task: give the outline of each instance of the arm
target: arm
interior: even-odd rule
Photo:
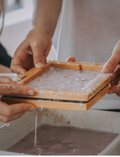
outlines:
[[[52,40],[51,40],[54,33],[57,22],[61,8],[62,4],[62,0],[36,0],[33,17],[32,28],[28,34],[26,38],[21,44],[16,51],[11,64],[11,71],[14,72],[18,73],[23,74],[29,69],[35,66],[38,68],[43,67],[46,60],[46,58],[51,48],[52,42]]]
[[[115,69],[120,63],[120,39],[115,46],[113,50],[113,52],[111,56],[105,65],[102,71],[102,73],[113,73]],[[110,89],[109,94],[116,93],[119,97],[120,95],[120,82],[118,81],[115,86],[114,84]]]
[[[62,0],[36,0],[35,6],[34,11],[35,9],[33,16],[33,27],[36,28],[42,28],[40,27],[44,28],[51,38],[52,38],[57,22],[61,8],[62,4]]]

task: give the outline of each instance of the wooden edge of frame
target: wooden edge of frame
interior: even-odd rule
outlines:
[[[92,99],[91,100],[91,101],[86,104],[87,106],[87,110],[88,110],[96,103],[107,93],[108,93],[109,89],[109,85],[107,85],[103,90],[98,93],[100,94],[98,94]]]
[[[17,82],[19,83],[23,83],[25,84],[31,81],[41,74],[46,71],[51,67],[49,66],[52,66],[56,68],[64,68],[69,69],[84,70],[102,70],[102,69],[104,65],[105,64],[100,63],[102,64],[98,63],[90,63],[80,62],[82,63],[78,62],[70,62],[54,61],[49,61],[43,68],[37,69],[39,68],[34,67],[21,76],[16,79]]]
[[[36,92],[36,94],[31,98],[36,98],[53,99],[64,100],[81,101],[88,101],[98,94],[99,95],[100,90],[102,90],[106,85],[110,83],[110,81],[114,79],[115,77],[114,75],[110,74],[101,74],[99,75],[83,88],[82,90],[78,91],[65,90],[49,89],[34,88]],[[18,95],[18,97],[23,97],[24,100],[24,97],[32,97],[30,96],[26,96]],[[16,96],[14,95],[13,95],[14,97]]]
[[[81,65],[78,61],[78,63],[74,62],[69,62],[55,61],[50,61],[51,65],[52,66],[56,68],[61,68],[68,69],[72,69],[81,70]]]
[[[20,97],[21,99],[28,98],[34,98],[32,99],[37,98],[46,99],[50,100],[48,99],[57,100],[64,100],[68,101],[66,100],[77,101],[88,101],[88,95],[84,94],[83,96],[81,91],[62,90],[46,89],[34,88],[34,89],[36,92],[37,93],[33,96],[16,95],[8,95],[6,96],[13,97]]]
[[[89,109],[104,96],[109,90],[109,84],[107,84],[104,88],[99,91],[99,93],[88,102],[85,103],[84,101],[84,103],[80,102],[81,103],[77,102],[78,103],[74,102],[63,102],[46,100],[39,100],[41,99],[37,100],[25,99],[24,98],[22,99],[16,98],[18,99],[14,98],[8,98],[2,97],[2,101],[9,104],[22,103],[22,102],[31,103],[35,105],[35,107],[42,108],[40,109],[45,108],[58,109],[73,110],[78,110],[85,111]],[[114,76],[110,75],[111,76],[107,76],[109,77],[109,81],[113,79]]]
[[[81,91],[62,90],[47,89],[44,90],[39,88],[34,88],[36,92],[36,95],[33,97],[40,98],[55,99],[65,100],[69,100],[82,101],[88,101],[88,95],[84,94],[83,95]]]
[[[35,107],[39,108],[43,109],[41,108],[57,109],[73,110],[77,110],[86,111],[87,109],[87,104],[74,103],[66,102],[49,101],[41,100],[32,100],[26,99],[28,100],[24,99],[20,99],[6,98],[2,98],[2,101],[8,104],[23,103],[30,103],[34,104]]]
[[[24,83],[24,84],[28,83],[40,75],[44,72],[48,70],[50,68],[51,64],[49,63],[47,63],[43,68],[39,68],[39,69],[35,67],[34,67],[18,78],[17,77],[16,82],[20,83]]]
[[[104,66],[104,63],[97,63],[83,62],[70,62],[56,61],[50,61],[48,62],[52,64],[50,65],[56,68],[63,68],[70,69],[85,70],[102,70]]]
[[[9,104],[22,103],[31,103],[35,105],[35,107],[43,109],[43,108],[54,109],[59,109],[70,110],[74,110],[87,111],[89,109],[104,96],[109,90],[109,85],[107,86],[101,91],[100,91],[99,95],[95,95],[97,96],[93,98],[90,102],[86,103],[80,103],[64,102],[51,101],[39,100],[21,99],[5,98],[3,96],[2,101]]]
[[[82,90],[78,91],[65,90],[45,89],[44,90],[39,88],[34,88],[36,92],[36,95],[32,97],[40,98],[53,99],[67,100],[84,101],[88,101],[97,94],[99,94],[100,89],[101,90],[115,78],[116,76],[112,74],[101,74],[99,75],[83,88]]]
[[[83,70],[102,70],[104,66],[104,63],[91,63],[85,62],[81,62],[82,67],[81,65],[82,69]]]
[[[99,92],[109,84],[110,84],[110,83],[116,76],[113,74],[101,74],[99,75],[88,84],[83,88],[83,90],[82,94],[86,93],[87,96],[88,94],[88,100],[89,100],[95,96],[97,95],[95,94],[99,95]]]

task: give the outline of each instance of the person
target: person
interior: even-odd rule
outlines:
[[[43,67],[45,63],[46,58],[51,48],[52,43],[52,39],[58,19],[62,5],[62,0],[36,0],[35,3],[34,12],[33,16],[31,29],[24,41],[23,41],[17,49],[12,60],[11,67],[11,71],[20,74],[24,74],[26,71],[34,66],[35,66],[38,68]]]
[[[107,62],[106,63],[103,69],[102,68],[102,73],[114,73],[116,67],[120,65],[120,39],[115,46],[113,50],[113,52],[111,56]],[[116,93],[119,97],[120,95],[120,81],[118,81],[117,84],[114,85],[110,88],[109,93],[109,94]]]
[[[116,0],[114,2],[111,0],[102,1],[96,0],[97,1],[91,0],[59,0],[37,0],[35,4],[34,14],[32,22],[32,28],[28,34],[26,38],[20,45],[16,51],[11,64],[11,71],[16,73],[23,74],[29,69],[35,66],[38,68],[44,66],[45,61],[50,50],[52,42],[52,36],[53,38],[53,43],[56,49],[59,60],[65,60],[69,56],[74,56],[78,61],[97,62],[105,62],[109,57],[112,50],[113,45],[115,45],[115,42],[119,39],[120,23],[119,17],[120,13],[119,7],[120,1]],[[117,93],[120,88],[113,91],[111,87],[111,92]],[[116,52],[115,54],[114,51],[112,57],[116,56]],[[110,66],[108,72],[112,72]]]
[[[0,64],[1,64],[6,67],[10,68],[11,60],[12,58],[11,57],[7,52],[7,51],[4,46],[0,43]]]
[[[7,123],[8,122],[16,119],[20,117],[27,111],[34,111],[35,108],[33,104],[27,103],[21,103],[13,104],[9,105],[1,101],[0,102],[0,121],[3,122]],[[30,96],[35,94],[35,91],[31,88],[23,85],[19,85],[17,84],[13,81],[8,78],[6,78],[0,77],[0,95],[25,95]]]
[[[7,123],[8,122],[16,119],[20,117],[27,111],[34,111],[35,108],[33,104],[27,103],[22,103],[12,104],[10,105],[5,103],[1,101],[0,102],[0,121],[3,122]],[[22,84],[20,85],[8,78],[0,77],[0,95],[26,95],[28,96],[35,95],[35,90]],[[10,66],[11,58],[7,53],[3,46],[0,43],[0,63],[8,67]],[[0,14],[2,17],[2,22],[3,20],[4,22],[4,0],[1,0],[0,3]],[[2,31],[3,26],[3,22],[0,30],[0,36]]]
[[[38,68],[43,67],[46,61],[47,56],[49,52],[53,41],[55,47],[57,52],[57,56],[59,60],[65,60],[69,56],[74,56],[78,61],[99,62],[106,62],[110,55],[111,55],[112,49],[117,41],[119,40],[120,22],[119,18],[120,12],[119,5],[120,7],[120,1],[116,0],[112,1],[113,0],[105,0],[107,1],[101,0],[102,1],[96,0],[40,0],[36,0],[34,12],[32,22],[32,27],[24,41],[20,45],[17,49],[12,60],[11,67],[11,71],[20,74],[24,74],[28,70],[34,66]],[[102,72],[104,73],[109,72],[113,72],[117,64],[119,64],[120,59],[119,55],[119,46],[113,50],[113,53],[109,60],[105,66]],[[119,97],[120,89],[119,83],[115,86],[111,88],[109,93],[116,93]],[[119,98],[115,97],[110,98],[114,101]],[[107,97],[107,100],[111,99]],[[106,71],[106,67],[108,70]],[[119,45],[119,43],[116,44]]]

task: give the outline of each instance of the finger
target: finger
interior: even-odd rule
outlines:
[[[10,70],[15,73],[23,74],[27,71],[22,67],[22,62],[21,58],[23,57],[24,58],[26,54],[27,56],[27,51],[29,51],[29,44],[27,42],[23,41],[20,45],[15,52],[14,56],[11,62]]]
[[[0,83],[9,84],[14,84],[17,83],[9,78],[4,77],[0,77]]]
[[[69,62],[76,62],[76,61],[75,57],[71,56],[69,57],[68,57],[66,61]]]
[[[111,87],[119,85],[118,84],[119,80],[118,76],[117,78],[113,80],[110,84],[111,84]]]
[[[25,112],[21,112],[23,113],[19,113],[15,115],[9,117],[1,115],[0,116],[0,121],[6,123],[7,123],[16,119],[20,118]]]
[[[51,38],[49,36],[48,43],[48,44],[45,50],[44,51],[43,55],[44,59],[44,64],[46,61],[46,59],[51,49],[52,43]]]
[[[114,71],[114,70],[119,62],[119,57],[118,56],[116,57],[117,56],[112,56],[107,62],[104,66],[101,72],[104,73],[113,73]]]
[[[115,46],[113,50],[112,56],[110,58],[105,65],[101,72],[104,73],[110,73],[114,72],[114,70],[119,62],[120,62],[120,39]]]
[[[21,74],[21,75],[25,74],[26,70],[20,65],[15,64],[17,65],[11,64],[10,70],[15,73]]]
[[[119,92],[115,94],[119,95],[117,96],[120,96],[120,92]]]
[[[29,111],[34,111],[35,109],[34,105],[29,103],[22,103],[9,105],[1,101],[0,102],[0,115],[1,115],[5,116],[10,117],[19,113]]]
[[[120,84],[116,85],[113,85],[110,89],[108,93],[110,94],[115,93],[119,93],[120,91]]]
[[[27,96],[31,95],[35,95],[36,92],[35,91],[33,88],[22,85],[14,84],[0,84],[0,95],[14,95],[12,94],[19,95],[17,94],[22,95],[29,95]]]
[[[42,68],[44,65],[44,59],[43,54],[45,47],[46,46],[42,43],[43,44],[39,43],[39,45],[37,44],[32,44],[31,47],[33,54],[33,58],[35,67],[38,68]]]

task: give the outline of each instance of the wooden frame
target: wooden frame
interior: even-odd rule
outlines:
[[[116,77],[115,75],[111,74],[100,74],[84,88],[80,91],[60,90],[54,89],[56,90],[50,89],[45,89],[35,88],[36,91],[36,95],[31,97],[29,96],[24,97],[19,95],[20,96],[14,96],[16,95],[10,96],[4,96],[2,97],[2,101],[6,102],[9,104],[22,102],[26,102],[33,103],[36,107],[40,107],[58,109],[80,110],[87,110],[90,108],[106,94],[109,90],[109,85]],[[48,70],[51,66],[58,68],[72,69],[81,70],[102,70],[104,64],[93,63],[77,62],[67,62],[55,61],[51,61],[47,63],[43,69],[32,68],[23,75],[19,77],[16,81],[18,82],[25,83],[25,84],[36,78],[36,77],[40,75],[44,72]]]

